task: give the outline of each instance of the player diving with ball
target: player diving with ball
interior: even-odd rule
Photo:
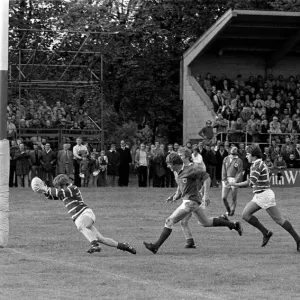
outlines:
[[[93,212],[83,200],[81,193],[77,186],[73,185],[68,176],[64,174],[60,174],[54,178],[53,184],[54,188],[49,187],[40,179],[36,176],[32,181],[32,188],[35,192],[44,194],[49,200],[62,200],[71,218],[74,222],[77,228],[91,244],[90,249],[86,252],[91,253],[102,251],[100,244],[102,244],[119,249],[119,250],[126,251],[132,254],[136,254],[136,250],[132,246],[127,243],[120,243],[110,238],[105,237],[101,235],[94,225],[95,221],[95,216]]]
[[[169,204],[181,199],[183,200],[181,205],[167,218],[163,229],[159,238],[153,243],[143,242],[146,248],[154,254],[156,254],[159,249],[172,233],[172,229],[174,225],[182,220],[191,213],[193,213],[199,223],[206,227],[227,227],[231,230],[236,230],[241,237],[242,233],[242,228],[240,222],[233,222],[219,218],[210,218],[206,216],[205,211],[200,206],[202,201],[199,194],[199,181],[203,182],[203,201],[207,201],[209,196],[208,192],[210,187],[211,181],[208,173],[195,164],[189,165],[184,165],[180,156],[176,153],[171,153],[167,158],[167,163],[169,168],[177,173],[177,178],[178,188],[176,192],[173,196],[166,199]]]

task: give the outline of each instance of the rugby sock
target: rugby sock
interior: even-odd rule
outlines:
[[[294,229],[290,222],[287,219],[283,224],[282,226],[286,231],[290,233],[296,242],[299,242],[300,240],[300,238],[296,231]]]
[[[235,228],[235,224],[234,223],[221,218],[222,219],[217,218],[213,218],[213,227],[227,227],[232,230],[233,229]]]
[[[263,235],[266,236],[268,232],[268,231],[260,222],[256,217],[252,215],[248,221],[247,222],[253,226],[255,227],[262,232]]]
[[[172,231],[172,229],[165,227],[164,227],[161,234],[159,238],[154,244],[155,248],[157,248],[158,249],[165,241],[170,235]]]

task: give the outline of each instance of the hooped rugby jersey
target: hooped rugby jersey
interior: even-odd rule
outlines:
[[[199,165],[195,164],[190,164],[192,165],[183,166],[183,168],[178,172],[176,180],[178,185],[177,196],[178,199],[181,198],[185,200],[193,200],[198,202],[201,203],[201,200],[199,196],[199,184],[202,184],[208,177],[209,179],[209,174],[205,171]]]
[[[84,202],[80,191],[77,186],[71,184],[66,187],[67,188],[62,189],[52,188],[48,188],[47,192],[45,194],[46,197],[51,200],[62,200],[64,204],[68,211],[68,213],[71,217],[74,222],[78,216],[86,209],[89,207],[84,203]]]
[[[268,167],[266,165],[262,160],[263,159],[258,159],[253,162],[253,163],[250,168],[250,186],[253,187],[253,193],[256,193],[264,191],[270,188],[270,180]]]

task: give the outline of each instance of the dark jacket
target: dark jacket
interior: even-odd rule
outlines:
[[[29,154],[26,152],[21,153],[19,149],[15,154],[16,166],[16,175],[19,176],[24,175],[28,175],[30,170],[30,161]]]
[[[120,149],[117,149],[117,151],[120,155],[120,165],[130,165],[128,164],[132,163],[132,157],[129,149],[127,148],[126,148],[123,150],[122,148],[118,148]]]
[[[56,164],[56,153],[51,150],[47,153],[46,151],[42,151],[42,155],[41,160],[42,169],[47,172],[49,172],[53,171],[54,167]]]
[[[107,175],[112,175],[117,176],[118,174],[118,167],[120,163],[120,156],[119,152],[115,151],[111,152],[112,151],[108,151],[107,154],[108,161],[107,170]]]

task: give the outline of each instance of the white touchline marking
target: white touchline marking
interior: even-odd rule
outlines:
[[[204,297],[204,298],[214,300],[226,300],[226,299],[218,297],[205,294],[198,291],[193,291],[186,289],[182,289],[171,287],[161,285],[158,281],[137,279],[132,277],[128,277],[128,275],[122,275],[114,273],[109,271],[105,271],[105,274],[111,277],[123,279],[128,280],[132,282],[144,285],[154,284],[158,286],[162,289],[172,292],[174,292],[185,295]],[[25,256],[30,258],[34,260],[45,262],[49,262],[53,264],[57,264],[75,268],[79,270],[94,271],[94,268],[86,266],[80,266],[74,263],[59,260],[46,257],[41,255],[37,256],[26,252],[20,251],[10,248],[4,248],[4,250]]]

